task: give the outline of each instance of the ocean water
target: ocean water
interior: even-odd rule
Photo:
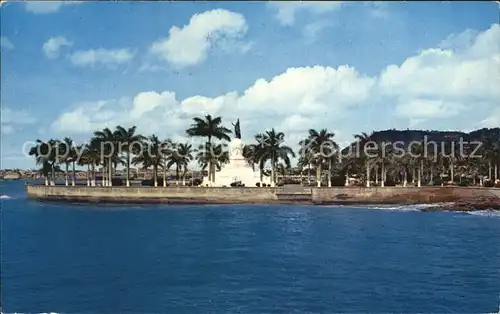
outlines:
[[[2,224],[1,281],[2,307],[4,312],[111,313],[437,313],[498,313],[500,300],[500,217],[486,212],[474,215],[459,213],[422,213],[415,208],[385,207],[379,209],[326,206],[255,205],[219,206],[151,206],[75,205],[40,203],[26,199],[22,182],[0,182]]]

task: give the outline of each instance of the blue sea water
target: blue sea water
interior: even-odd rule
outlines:
[[[139,206],[77,205],[39,203],[26,199],[22,182],[0,182],[2,225],[1,241],[2,249],[1,264],[2,306],[4,312],[113,313],[464,313],[495,313],[499,312],[500,274],[500,217],[493,215],[474,215],[459,213],[424,213],[405,208],[369,209],[326,206],[322,207],[282,205],[168,206]]]

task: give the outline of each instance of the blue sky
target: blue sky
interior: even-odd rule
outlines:
[[[335,132],[340,143],[350,141],[353,133],[392,128],[443,129],[469,130],[485,126],[500,126],[500,94],[494,86],[500,82],[500,45],[499,4],[492,2],[410,2],[402,3],[365,2],[353,3],[333,2],[313,3],[259,2],[245,3],[215,2],[79,2],[75,3],[11,2],[1,6],[1,37],[2,168],[34,167],[33,159],[23,157],[23,142],[70,136],[78,142],[86,141],[94,129],[120,124],[128,126],[137,125],[141,133],[182,140],[192,117],[208,113],[222,115],[227,126],[239,116],[244,140],[249,141],[254,134],[273,127],[286,133],[288,145],[294,146],[309,128],[327,128]]]

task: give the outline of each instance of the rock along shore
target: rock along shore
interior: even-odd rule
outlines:
[[[422,211],[462,211],[466,212],[470,211],[489,210],[495,210],[500,211],[500,197],[484,196],[477,196],[463,199],[453,202],[430,207],[423,208]]]

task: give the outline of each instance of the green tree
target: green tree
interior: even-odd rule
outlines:
[[[191,137],[199,137],[206,138],[207,140],[205,145],[205,149],[207,149],[207,154],[211,154],[215,153],[211,151],[212,147],[217,147],[216,145],[212,145],[212,139],[224,140],[229,141],[230,139],[229,135],[233,132],[226,127],[222,126],[222,120],[221,116],[213,118],[211,115],[207,115],[203,118],[197,117],[193,118],[193,122],[190,127],[186,131],[187,135]],[[209,170],[208,178],[209,182],[215,182],[215,166],[210,162],[208,166]],[[209,158],[210,160],[214,158]]]

